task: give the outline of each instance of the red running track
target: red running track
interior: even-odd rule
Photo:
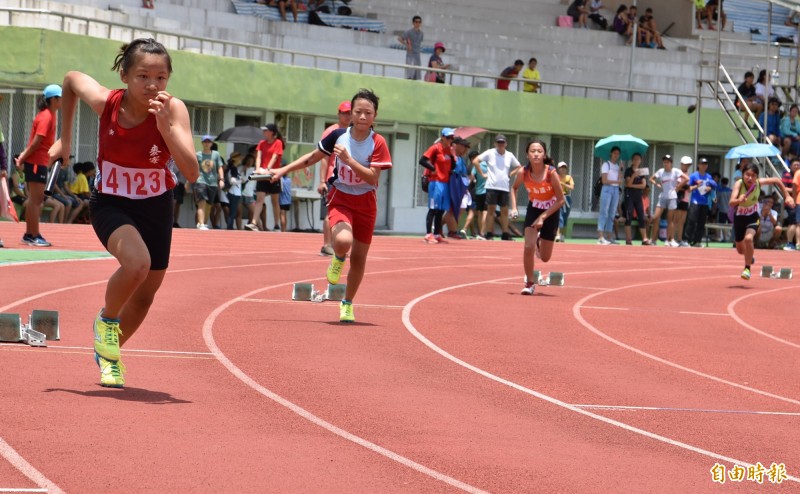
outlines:
[[[567,287],[538,287],[536,297],[520,297],[522,243],[455,241],[447,245],[429,246],[414,238],[376,237],[355,309],[357,324],[340,325],[336,303],[290,302],[292,283],[305,280],[322,289],[327,259],[318,256],[320,235],[176,230],[170,269],[149,316],[122,353],[128,370],[125,390],[100,388],[91,348],[91,322],[102,302],[105,281],[116,267],[114,259],[0,266],[6,288],[0,296],[1,311],[26,313],[35,307],[61,311],[62,340],[45,349],[0,344],[0,490],[155,492],[180,491],[207,492],[797,492],[800,473],[800,389],[796,373],[800,344],[794,320],[798,285],[794,280],[740,279],[741,259],[732,249],[681,249],[559,244],[546,270],[566,272]],[[60,249],[103,250],[88,227],[48,225],[47,237]],[[763,480],[715,483],[711,469],[718,464],[729,470],[763,464]],[[796,253],[758,252],[759,261],[794,268]],[[0,237],[15,238],[20,227],[0,222]]]

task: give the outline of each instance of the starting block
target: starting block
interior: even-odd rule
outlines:
[[[47,347],[47,340],[60,340],[60,333],[59,316],[57,311],[34,310],[29,317],[29,324],[23,324],[19,314],[0,314],[0,342],[10,342],[15,343],[22,342],[32,346]]]
[[[313,284],[307,283],[295,283],[293,289],[292,300],[299,301],[303,301],[322,302],[327,300],[340,301],[344,299],[346,288],[346,284],[329,284],[325,292],[319,292],[315,290]]]
[[[538,270],[534,270],[534,278],[539,286],[564,286],[565,278],[564,273],[560,272],[550,272],[549,275],[545,276]]]
[[[761,277],[767,278],[778,279],[792,279],[793,273],[791,268],[781,268],[777,271],[774,270],[773,266],[764,265],[766,266],[762,266],[761,273]]]
[[[768,265],[764,265],[761,269],[761,277],[765,277],[766,278],[770,277],[773,273],[773,266]]]
[[[294,283],[293,289],[292,300],[301,301],[308,301],[312,300],[312,296],[314,293],[314,289],[313,284],[307,283]]]
[[[346,290],[346,284],[329,284],[325,296],[326,300],[340,301],[344,299],[345,294]]]

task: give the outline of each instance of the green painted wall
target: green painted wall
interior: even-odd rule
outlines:
[[[687,144],[694,142],[694,116],[681,107],[506,92],[489,89],[444,86],[396,79],[319,70],[172,51],[174,73],[169,85],[170,92],[189,102],[327,116],[342,99],[350,98],[359,87],[371,87],[381,98],[379,121],[438,126],[474,126],[518,132],[596,138],[613,133],[632,133],[646,140]],[[93,76],[103,85],[116,88],[122,83],[110,69],[120,42],[31,28],[0,27],[0,44],[3,48],[3,62],[0,68],[0,85],[15,87],[24,86],[38,88],[61,80],[68,70],[80,70]],[[701,144],[709,146],[731,146],[738,144],[721,111],[705,109],[702,113]]]

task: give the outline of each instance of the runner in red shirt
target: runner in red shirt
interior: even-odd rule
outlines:
[[[66,74],[63,83],[62,138],[50,150],[51,160],[60,157],[66,162],[71,152],[74,118],[78,100],[83,101],[100,116],[98,164],[99,169],[90,203],[92,225],[98,237],[107,249],[120,262],[120,267],[109,279],[105,294],[105,305],[94,320],[95,358],[101,370],[101,386],[123,387],[125,369],[120,359],[120,348],[139,327],[147,314],[168,267],[172,230],[173,192],[177,180],[167,167],[172,160],[189,182],[194,182],[199,174],[192,138],[188,112],[184,103],[167,92],[166,87],[172,72],[171,59],[164,46],[152,39],[138,39],[122,46],[111,70],[118,71],[126,89],[110,90],[86,74],[73,71]]]
[[[29,196],[27,210],[25,215],[26,225],[26,232],[22,238],[22,243],[33,246],[46,247],[52,246],[42,236],[39,230],[39,221],[43,204],[45,199],[44,190],[50,164],[48,152],[56,139],[56,125],[57,111],[62,107],[62,88],[52,83],[44,89],[37,102],[38,112],[33,122],[28,145],[16,160],[16,165],[20,167],[24,166],[25,179],[28,186]]]
[[[351,257],[351,266],[348,274],[345,297],[340,305],[340,322],[350,323],[355,322],[352,303],[364,275],[367,256],[372,239],[377,213],[377,190],[381,171],[392,167],[391,157],[385,139],[371,129],[378,111],[379,98],[369,90],[361,89],[351,100],[353,126],[345,129],[336,129],[318,143],[316,150],[275,171],[272,181],[278,181],[282,175],[311,166],[325,156],[336,155],[335,171],[328,183],[330,189],[327,197],[334,253],[327,271],[327,279],[330,284],[338,283],[348,252]]]
[[[333,176],[336,159],[336,154],[331,154],[324,164],[320,165],[319,170],[319,178],[320,182],[317,191],[321,194],[322,198],[320,210],[320,218],[323,222],[323,238],[324,242],[319,255],[333,256],[334,252],[331,243],[330,223],[328,217],[327,205],[325,200],[328,190],[328,181]],[[335,130],[349,127],[351,122],[351,112],[352,106],[350,101],[342,101],[338,108],[338,122],[329,126],[321,135],[321,141]]]
[[[529,199],[524,228],[525,242],[523,256],[523,263],[525,274],[525,285],[521,292],[524,295],[533,295],[536,282],[534,278],[534,256],[539,257],[544,263],[550,260],[558,228],[559,212],[565,201],[560,179],[556,170],[553,166],[553,160],[547,155],[546,144],[540,140],[532,140],[527,147],[528,164],[516,177],[514,185],[510,188],[510,207],[515,208],[509,212],[512,218],[518,217],[516,197],[516,191],[523,183],[527,190]]]
[[[284,142],[278,128],[275,124],[268,124],[262,128],[265,138],[258,143],[257,148],[255,174],[268,174],[281,167],[281,163],[284,150]],[[258,231],[257,224],[267,195],[270,195],[273,212],[273,218],[276,230],[280,230],[280,219],[279,196],[281,189],[281,182],[271,182],[267,180],[261,180],[256,183],[256,202],[253,216],[245,227],[250,230]],[[263,226],[264,231],[269,231],[265,218]]]

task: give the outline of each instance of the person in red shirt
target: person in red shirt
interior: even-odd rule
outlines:
[[[340,305],[340,323],[354,323],[353,301],[364,275],[368,252],[372,241],[377,213],[377,190],[382,170],[392,168],[392,162],[387,143],[381,135],[374,132],[372,127],[377,115],[379,100],[378,96],[368,89],[361,89],[351,100],[352,126],[334,130],[318,143],[317,149],[299,158],[293,162],[275,171],[272,181],[279,181],[282,175],[311,166],[326,156],[336,155],[334,173],[328,183],[330,188],[327,197],[334,252],[326,273],[329,284],[338,284],[348,253],[350,254],[351,265],[347,277],[345,295]]]
[[[123,387],[125,369],[120,359],[120,347],[137,331],[147,314],[168,267],[173,227],[173,190],[177,182],[168,167],[172,159],[189,183],[198,180],[199,168],[195,154],[188,111],[184,102],[165,91],[172,71],[171,59],[164,46],[152,39],[137,39],[122,46],[112,67],[127,88],[110,90],[88,75],[75,71],[67,72],[63,82],[62,138],[50,150],[51,161],[60,156],[66,163],[70,156],[77,103],[80,99],[99,115],[98,171],[90,203],[92,226],[103,245],[120,262],[120,267],[109,279],[105,293],[105,305],[94,320],[95,359],[101,371],[101,386]]]
[[[328,158],[319,168],[319,178],[320,182],[317,191],[321,194],[322,198],[320,210],[320,218],[323,222],[323,245],[320,251],[320,255],[332,256],[334,253],[331,243],[331,238],[330,225],[325,197],[327,196],[328,188],[328,181],[332,178],[334,171],[336,159],[336,154],[331,154]],[[349,127],[351,123],[351,112],[352,106],[350,101],[342,101],[338,108],[338,122],[327,127],[321,136],[321,141],[335,130]]]
[[[281,167],[281,161],[284,150],[284,143],[276,124],[268,124],[262,128],[265,139],[260,141],[257,146],[256,167],[254,174],[268,174]],[[267,195],[271,195],[271,200],[275,230],[280,230],[280,212],[279,197],[281,189],[280,181],[274,182],[267,180],[261,180],[256,183],[256,200],[254,214],[246,228],[254,231],[258,231],[257,220],[260,216]],[[269,231],[265,219],[263,227],[265,231]]]
[[[25,180],[28,185],[29,199],[25,217],[26,223],[26,232],[21,239],[23,244],[40,247],[48,247],[52,245],[42,237],[39,228],[39,222],[42,207],[45,198],[44,193],[50,162],[48,153],[56,138],[56,123],[57,113],[62,105],[62,88],[54,83],[44,89],[37,102],[38,112],[34,120],[30,134],[28,145],[16,160],[16,166],[24,168]]]
[[[546,263],[550,260],[558,228],[559,214],[565,200],[559,177],[552,160],[547,154],[546,145],[542,140],[532,140],[527,147],[528,165],[523,168],[522,173],[517,173],[514,185],[510,189],[511,217],[515,219],[518,215],[516,203],[516,191],[522,184],[526,187],[529,199],[525,221],[523,261],[525,276],[525,284],[520,294],[533,295],[536,282],[534,278],[534,256]]]
[[[496,79],[496,88],[500,90],[505,90],[506,92],[509,88],[511,79],[516,78],[522,70],[524,66],[524,61],[517,59],[513,66],[506,67],[500,74],[501,79]]]
[[[428,192],[429,208],[426,219],[426,234],[423,241],[430,244],[445,243],[442,226],[444,213],[450,208],[449,183],[450,172],[454,169],[456,160],[452,148],[455,136],[454,129],[450,128],[443,128],[441,132],[441,138],[427,149],[419,160],[419,164],[425,168],[424,174],[429,178]]]

